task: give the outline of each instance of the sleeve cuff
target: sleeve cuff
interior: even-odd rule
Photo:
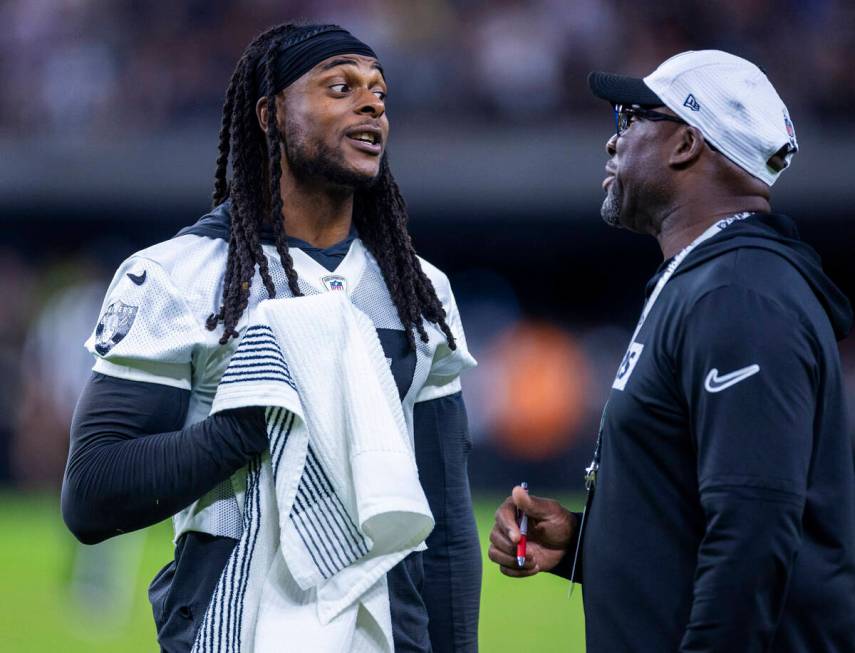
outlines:
[[[556,566],[548,572],[554,575],[570,580],[573,569],[573,561],[578,543],[578,537],[579,533],[578,526],[582,520],[582,513],[578,513],[574,512],[577,526],[576,531],[576,535],[569,546],[566,554]],[[582,575],[582,567],[581,550],[576,572],[576,582],[581,584],[583,582]]]
[[[462,388],[460,378],[458,377],[449,383],[439,386],[427,385],[422,388],[416,398],[415,403],[428,401],[452,395],[456,393],[461,392]]]
[[[148,362],[139,362],[133,367],[117,364],[101,358],[96,358],[93,371],[109,376],[134,381],[159,384],[186,390],[191,390],[191,381],[186,374],[186,365],[157,364]]]

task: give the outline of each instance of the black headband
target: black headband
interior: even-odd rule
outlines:
[[[326,25],[302,30],[292,36],[286,38],[272,46],[276,52],[272,73],[272,92],[268,94],[264,65],[264,61],[257,72],[259,83],[259,95],[275,94],[288,86],[323,60],[338,54],[356,54],[376,58],[374,51],[367,45],[342,28],[334,25]]]

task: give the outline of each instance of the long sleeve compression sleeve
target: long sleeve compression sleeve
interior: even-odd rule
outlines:
[[[221,413],[183,428],[190,395],[189,391],[169,386],[115,378],[94,372],[82,394],[72,422],[69,454],[62,490],[62,511],[65,522],[74,535],[84,543],[96,543],[112,536],[156,523],[178,512],[221,482],[266,448],[268,443],[263,412],[260,408],[248,408]]]
[[[469,486],[467,463],[469,445],[467,416],[462,394],[458,393],[437,399],[416,403],[414,410],[414,424],[416,455],[421,481],[436,522],[435,528],[427,540],[428,549],[424,553],[424,569],[425,585],[422,593],[428,611],[430,636],[434,653],[476,651],[481,579],[481,553]]]

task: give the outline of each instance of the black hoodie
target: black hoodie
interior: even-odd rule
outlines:
[[[730,653],[747,651],[852,653],[855,649],[855,480],[852,437],[847,430],[842,376],[836,340],[845,337],[852,324],[852,310],[846,298],[823,273],[818,255],[799,240],[794,224],[783,215],[756,214],[727,228],[692,251],[666,285],[631,347],[614,383],[605,416],[599,476],[583,541],[582,567],[588,653],[697,651]],[[665,264],[647,287],[650,294]]]

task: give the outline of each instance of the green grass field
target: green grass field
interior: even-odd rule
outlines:
[[[0,605],[0,650],[11,653],[138,653],[158,651],[145,587],[154,574],[171,556],[171,529],[167,523],[113,541],[104,548],[79,547],[66,531],[59,515],[58,498],[0,493]],[[584,651],[583,621],[580,591],[568,599],[568,582],[548,575],[522,580],[505,578],[485,557],[480,626],[480,650],[484,653],[571,653]],[[475,502],[483,552],[487,547],[487,537],[497,501],[482,497]]]

